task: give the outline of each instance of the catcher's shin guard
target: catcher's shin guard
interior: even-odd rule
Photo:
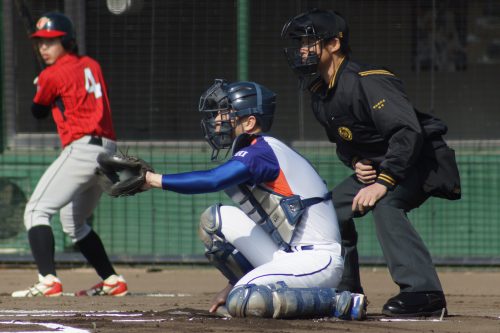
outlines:
[[[268,286],[251,284],[249,285],[244,285],[233,288],[226,299],[226,306],[229,313],[232,317],[253,317],[274,318],[274,313],[273,296],[272,291]]]
[[[276,318],[311,318],[315,317],[334,316],[336,300],[336,290],[332,288],[289,288],[282,281],[276,284],[268,285],[257,285],[253,284],[235,287],[228,296],[226,303],[227,308],[230,314],[235,317],[253,317]]]
[[[231,244],[227,242],[221,231],[222,222],[220,216],[220,204],[216,204],[206,209],[201,215],[200,222],[199,235],[205,246],[206,250],[205,255],[208,259],[229,281],[233,285],[247,273],[254,268],[248,260]]]

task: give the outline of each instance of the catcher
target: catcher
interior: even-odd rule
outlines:
[[[271,128],[275,106],[276,94],[255,82],[229,82],[217,80],[200,98],[199,110],[205,116],[201,123],[205,137],[213,150],[211,159],[216,159],[222,149],[231,148],[232,157],[220,166],[210,170],[173,174],[157,174],[146,164],[138,160],[102,155],[100,159],[101,167],[99,171],[105,188],[112,196],[120,196],[122,184],[124,196],[152,188],[157,188],[187,194],[205,193],[224,190],[239,207],[217,204],[206,209],[201,215],[199,233],[206,248],[206,257],[228,280],[228,285],[214,297],[209,312],[228,311],[231,316],[285,318],[333,316],[344,319],[360,320],[366,318],[366,299],[364,295],[347,292],[337,293],[335,289],[341,280],[344,262],[338,225],[330,194],[323,181],[308,161],[277,139],[262,134]],[[135,184],[135,189],[131,190],[131,183]]]

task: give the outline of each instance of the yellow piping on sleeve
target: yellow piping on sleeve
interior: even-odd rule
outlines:
[[[379,75],[388,75],[395,76],[394,74],[386,70],[369,70],[367,71],[359,72],[358,74],[361,76],[374,75],[378,74]]]

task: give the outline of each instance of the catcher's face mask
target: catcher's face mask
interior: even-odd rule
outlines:
[[[234,132],[235,114],[231,109],[231,105],[227,94],[223,89],[228,83],[223,80],[217,79],[213,85],[200,97],[199,107],[199,111],[203,113],[204,117],[201,121],[201,126],[206,140],[212,148],[212,154],[211,159],[214,160],[218,158],[220,150],[230,148],[234,139]]]

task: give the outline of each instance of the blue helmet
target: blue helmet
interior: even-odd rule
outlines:
[[[202,94],[200,98],[199,109],[204,115],[201,123],[205,138],[213,149],[212,160],[217,157],[219,150],[230,148],[235,138],[234,134],[233,119],[252,115],[256,117],[257,121],[263,132],[269,131],[272,125],[276,101],[276,94],[267,88],[257,83],[242,81],[230,83],[224,80],[216,79],[214,84]],[[227,120],[214,120],[220,114],[228,114]]]

